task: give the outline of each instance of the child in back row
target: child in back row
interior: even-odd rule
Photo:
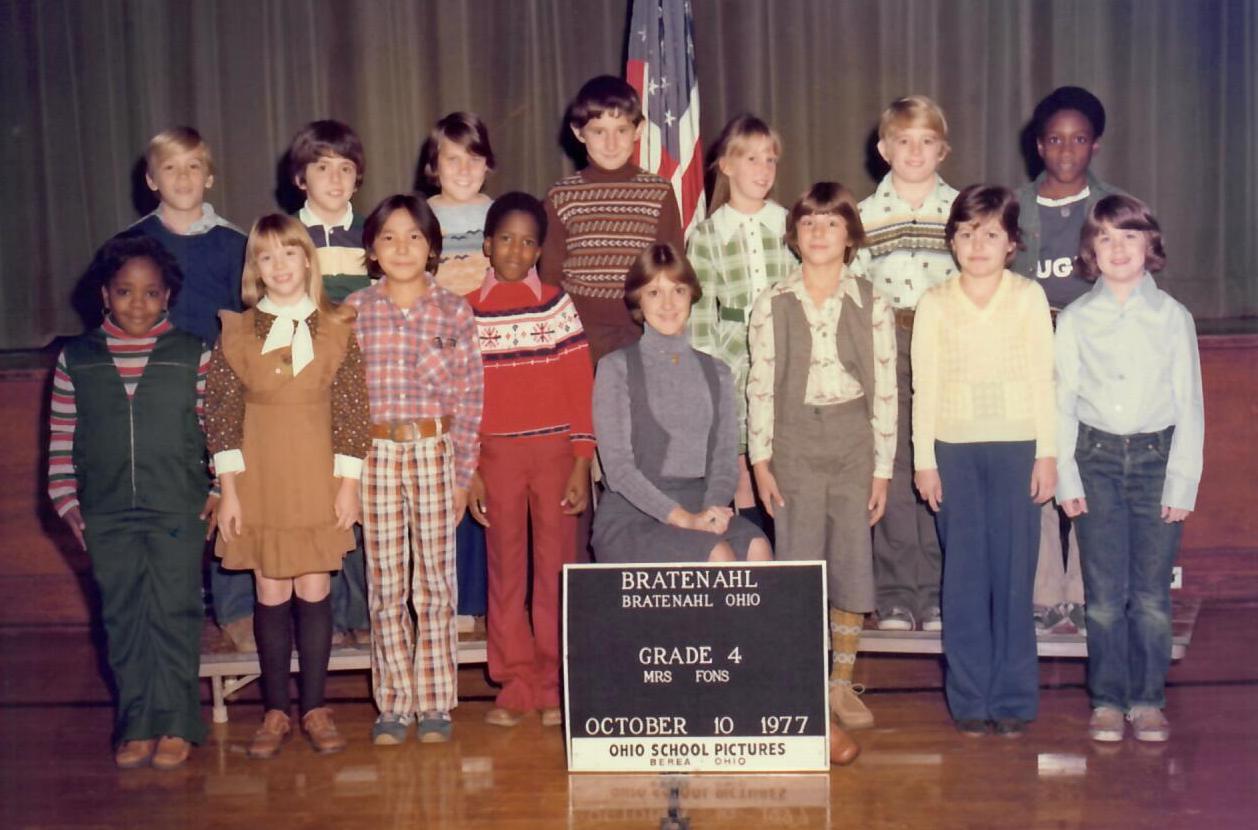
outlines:
[[[1051,321],[1042,288],[1006,270],[1018,245],[1018,206],[1013,194],[1003,187],[972,185],[957,195],[944,232],[961,274],[927,291],[918,302],[912,345],[914,378],[913,432],[917,489],[936,512],[944,554],[943,601],[943,646],[947,667],[945,691],[952,716],[962,734],[981,735],[992,729],[1007,737],[1019,736],[1038,711],[1038,660],[1031,611],[1031,593],[1039,535],[1039,507],[1052,497],[1056,481]]]
[[[204,197],[215,181],[212,151],[198,132],[190,127],[175,127],[153,136],[146,151],[146,182],[161,201],[156,210],[120,233],[121,237],[145,236],[155,239],[175,258],[184,280],[169,310],[169,320],[178,328],[199,337],[210,347],[219,337],[218,311],[240,309],[240,275],[245,253],[246,235],[217,214]],[[218,562],[211,562],[209,579],[215,620],[239,650],[254,651],[252,611],[254,603],[253,581],[250,573],[226,571]]]
[[[1090,208],[1082,233],[1078,269],[1085,278],[1101,277],[1094,286],[1059,315],[1055,342],[1060,459],[1059,503],[1077,525],[1087,600],[1088,689],[1093,709],[1089,730],[1093,740],[1121,741],[1127,716],[1139,741],[1166,741],[1170,726],[1163,712],[1171,646],[1170,580],[1184,520],[1194,508],[1202,467],[1204,422],[1202,382],[1195,329],[1190,312],[1158,287],[1150,273],[1166,263],[1159,226],[1145,205],[1126,195],[1109,195]]]
[[[460,296],[467,296],[483,287],[489,263],[483,245],[486,216],[492,201],[482,190],[487,176],[496,166],[486,124],[475,113],[453,112],[438,121],[425,143],[421,153],[423,173],[429,184],[439,187],[439,192],[428,198],[428,204],[439,221],[442,237],[441,251],[435,277],[437,285]],[[487,567],[485,530],[470,516],[464,516],[456,531],[457,610],[460,630],[475,630],[478,622],[483,625],[487,607]]]
[[[204,739],[198,671],[202,622],[201,583],[202,553],[218,498],[210,497],[201,416],[209,354],[199,337],[174,328],[166,313],[182,287],[176,260],[153,238],[144,236],[110,240],[98,253],[92,269],[107,313],[100,327],[69,341],[59,356],[52,383],[48,480],[52,503],[91,560],[93,576],[99,588],[108,659],[117,692],[115,764],[124,769],[148,765],[169,770],[185,762],[191,745]]]
[[[883,515],[896,445],[895,334],[890,306],[867,282],[846,270],[865,238],[855,200],[844,186],[823,181],[812,186],[792,207],[787,219],[787,239],[798,252],[803,266],[786,280],[762,292],[753,306],[749,336],[752,362],[748,382],[748,453],[761,499],[775,523],[778,560],[827,560],[832,646],[830,709],[845,727],[872,727],[873,719],[851,684],[864,614],[874,609],[874,587],[870,529]]]
[[[333,629],[329,572],[341,570],[344,555],[356,547],[352,529],[360,514],[359,481],[368,445],[363,360],[351,327],[352,309],[333,305],[323,295],[316,250],[300,221],[274,213],[257,220],[250,234],[241,292],[248,309],[242,314],[222,311],[223,334],[213,353],[207,392],[207,437],[223,490],[216,550],[228,568],[253,571],[256,582],[254,621],[265,715],[246,752],[253,758],[272,758],[290,733],[289,674],[294,638],[301,667],[300,704],[302,730],[318,753],[337,752],[345,746],[323,697]]]
[[[450,712],[457,704],[455,601],[455,528],[464,512],[479,450],[478,432],[482,408],[483,373],[472,311],[466,302],[433,282],[442,242],[439,224],[425,200],[401,194],[386,198],[368,215],[363,232],[369,272],[380,277],[377,284],[351,295],[345,302],[359,311],[354,327],[367,364],[372,443],[363,475],[363,522],[370,590],[373,695],[380,713],[372,729],[373,742],[380,745],[402,744],[411,721],[418,715],[420,741],[443,742],[452,736]]]
[[[723,360],[732,369],[738,425],[740,476],[733,507],[757,524],[764,525],[755,502],[747,460],[747,411],[746,384],[749,361],[747,333],[751,307],[761,292],[787,278],[798,264],[785,239],[786,209],[768,197],[775,182],[781,147],[780,138],[765,122],[746,113],[731,120],[716,141],[713,166],[715,180],[710,213],[694,230],[686,252],[703,291],[693,308],[690,321],[691,347]]]
[[[576,561],[576,516],[586,508],[594,443],[591,409],[593,377],[585,336],[571,299],[559,288],[541,283],[535,269],[547,227],[542,202],[525,193],[513,192],[496,199],[486,218],[484,250],[491,264],[480,289],[468,296],[476,315],[485,379],[485,416],[482,421],[479,469],[468,500],[472,515],[486,527],[489,549],[488,661],[490,677],[503,687],[485,720],[499,726],[515,726],[525,713],[539,708],[544,726],[560,724],[559,582],[562,565]]]
[[[363,218],[353,208],[351,199],[361,185],[365,174],[365,159],[361,140],[348,125],[331,119],[308,123],[294,136],[288,151],[289,171],[296,186],[307,194],[307,200],[297,215],[309,234],[317,252],[324,295],[333,303],[340,303],[351,293],[369,285],[362,242]],[[351,639],[365,645],[369,636],[365,565],[360,529],[355,526],[356,548],[344,557],[341,568],[333,577],[331,592],[333,610],[334,644]]]
[[[495,160],[486,125],[477,114],[465,112],[453,112],[437,121],[420,152],[423,174],[429,185],[437,187],[439,192],[428,198],[428,204],[439,221],[442,234],[442,248],[436,275],[437,285],[460,296],[466,296],[482,287],[489,263],[483,248],[485,219],[492,200],[483,190],[486,178],[495,168]]]
[[[942,557],[933,515],[914,490],[911,441],[912,369],[910,350],[915,307],[923,292],[954,275],[956,266],[944,240],[944,227],[957,192],[940,177],[937,169],[949,154],[948,127],[943,112],[933,100],[919,94],[893,101],[880,115],[878,152],[891,168],[872,194],[859,204],[867,239],[851,268],[871,280],[876,291],[893,306],[896,321],[898,410],[895,467],[888,489],[886,514],[874,529],[873,547],[878,625],[881,630],[941,630],[940,587]]]
[[[1075,266],[1086,214],[1104,197],[1121,191],[1095,177],[1090,168],[1106,126],[1106,111],[1095,95],[1080,87],[1058,87],[1036,105],[1031,124],[1037,152],[1045,168],[1038,177],[1018,190],[1021,229],[1025,247],[1015,259],[1014,270],[1026,277],[1037,279],[1044,289],[1053,315],[1089,291],[1091,284]],[[1041,510],[1041,540],[1033,599],[1037,631],[1045,633],[1071,626],[1079,633],[1086,633],[1084,594],[1077,535],[1058,506],[1050,503]]]
[[[591,357],[596,364],[602,356],[639,340],[641,329],[632,319],[623,301],[625,276],[641,250],[656,241],[670,243],[678,252],[685,249],[679,209],[670,183],[630,163],[635,144],[643,129],[643,114],[638,94],[624,79],[601,75],[585,83],[568,109],[568,126],[588,153],[589,163],[584,169],[553,184],[545,199],[548,227],[541,262],[542,281],[563,287],[572,298],[589,341]]]

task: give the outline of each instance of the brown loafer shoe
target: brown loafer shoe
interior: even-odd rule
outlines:
[[[324,754],[339,752],[346,747],[346,740],[338,731],[332,718],[331,709],[327,707],[320,707],[307,712],[303,717],[301,723],[302,730],[312,747],[317,753]]]
[[[149,764],[153,755],[156,742],[153,738],[143,740],[130,740],[124,741],[116,748],[114,758],[116,766],[121,769],[133,769],[145,766]]]
[[[832,765],[846,766],[852,763],[860,754],[861,748],[851,736],[832,721],[830,728],[830,760]]]
[[[162,736],[158,742],[156,750],[151,760],[151,765],[155,768],[161,770],[172,770],[184,764],[189,756],[191,746],[189,742],[181,737],[171,736]]]
[[[852,729],[870,728],[874,726],[874,717],[858,696],[864,691],[863,687],[858,688],[849,683],[844,683],[835,682],[830,684],[830,707],[832,713],[845,728]]]
[[[544,727],[553,727],[562,725],[563,721],[563,710],[559,707],[549,707],[542,710],[541,715],[541,722]]]
[[[485,722],[492,725],[503,727],[513,727],[519,724],[523,718],[523,713],[516,712],[502,707],[494,707],[487,712],[485,718]]]
[[[290,736],[292,727],[289,716],[280,710],[269,710],[265,713],[263,722],[253,736],[247,749],[247,756],[256,759],[268,759],[274,757],[279,751],[282,745]]]

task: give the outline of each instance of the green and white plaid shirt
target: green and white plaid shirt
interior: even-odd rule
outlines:
[[[687,253],[702,288],[703,296],[692,308],[689,326],[692,347],[725,361],[732,371],[735,390],[740,452],[745,452],[747,439],[746,420],[747,407],[746,386],[749,363],[747,332],[751,309],[758,294],[788,277],[799,265],[784,239],[787,210],[773,201],[769,201],[754,215],[740,214],[726,203],[696,227],[689,240]]]

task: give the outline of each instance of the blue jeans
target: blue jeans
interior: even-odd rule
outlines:
[[[1167,523],[1160,517],[1162,494],[1173,427],[1160,432],[1118,436],[1080,424],[1076,455],[1089,511],[1076,519],[1085,590],[1088,650],[1088,687],[1093,706],[1106,706],[1126,710],[1136,705],[1163,708],[1165,679],[1171,656],[1171,571],[1182,533],[1182,523]]]
[[[255,602],[254,576],[252,571],[227,570],[222,567],[221,560],[211,553],[212,559],[209,564],[209,576],[210,590],[215,621],[221,626],[252,615]]]
[[[936,456],[944,494],[937,520],[943,551],[942,611],[943,615],[943,645],[946,662],[945,692],[951,713],[955,720],[1035,719],[1038,707],[1038,660],[1031,601],[1040,530],[1040,507],[1028,496],[1036,445],[1034,442],[936,443]]]
[[[342,569],[332,574],[330,592],[332,602],[334,630],[340,632],[370,629],[366,580],[365,558],[361,525],[355,524],[353,528],[356,544],[355,549],[347,553],[342,562]]]

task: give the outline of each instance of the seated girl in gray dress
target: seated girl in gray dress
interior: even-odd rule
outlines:
[[[752,522],[733,514],[730,505],[738,482],[737,429],[731,371],[722,361],[692,349],[685,329],[692,305],[702,293],[690,263],[670,245],[658,242],[645,249],[629,271],[625,284],[625,301],[634,319],[645,324],[641,341],[605,356],[597,368],[593,405],[594,426],[607,490],[594,517],[592,543],[597,562],[620,563],[768,560],[773,556],[767,539]]]

